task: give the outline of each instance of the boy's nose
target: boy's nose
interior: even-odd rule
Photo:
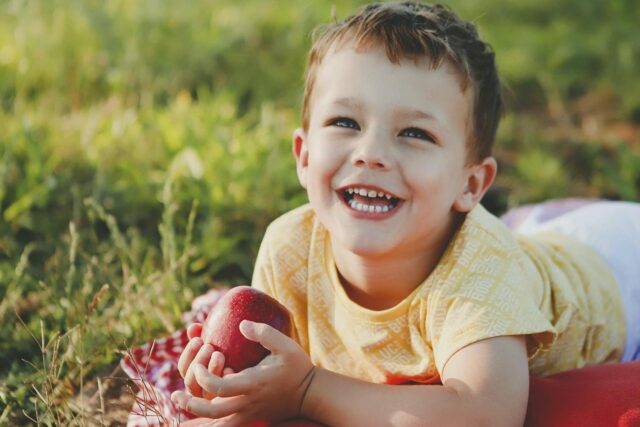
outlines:
[[[363,166],[368,167],[372,169],[387,169],[386,163],[379,159],[365,159],[359,158],[353,163],[357,166]]]
[[[364,138],[358,142],[358,146],[352,155],[353,164],[358,167],[367,167],[372,169],[383,170],[388,169],[390,163],[388,149],[385,142],[378,136],[372,135]]]

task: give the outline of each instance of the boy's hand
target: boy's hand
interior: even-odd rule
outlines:
[[[217,397],[212,400],[204,399],[185,392],[173,392],[172,399],[178,406],[198,416],[220,420],[215,425],[230,427],[247,425],[252,420],[277,420],[289,418],[299,415],[305,392],[313,378],[314,367],[306,353],[295,341],[266,324],[245,321],[241,322],[241,331],[246,338],[258,342],[272,353],[257,365],[237,373],[225,372],[224,377],[210,372],[202,365],[198,363],[192,365],[195,378],[201,389]]]
[[[211,345],[205,345],[200,337],[202,330],[202,324],[198,323],[194,323],[188,327],[187,334],[190,340],[180,356],[178,363],[178,369],[185,382],[186,389],[193,395],[198,397],[213,398],[213,396],[203,391],[195,379],[193,367],[199,364],[208,368],[209,372],[219,376],[223,373],[224,361],[224,356],[219,352],[214,352]]]

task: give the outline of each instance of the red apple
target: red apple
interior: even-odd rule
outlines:
[[[251,341],[244,337],[239,328],[241,321],[246,319],[254,322],[265,323],[273,327],[288,336],[291,335],[292,324],[290,315],[287,309],[275,299],[263,292],[248,286],[239,286],[231,289],[214,305],[204,324],[201,335],[204,342],[212,345],[216,351],[222,352],[225,357],[225,367],[230,367],[237,372],[257,364],[270,353],[259,343]]]

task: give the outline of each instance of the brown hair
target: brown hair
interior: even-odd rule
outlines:
[[[481,40],[474,25],[461,19],[446,6],[409,2],[370,4],[362,8],[358,13],[339,22],[319,27],[313,32],[313,44],[308,56],[302,114],[303,128],[308,131],[310,100],[313,90],[317,68],[331,47],[339,43],[344,43],[346,38],[354,44],[356,49],[363,49],[375,46],[383,47],[390,62],[397,64],[403,59],[417,59],[425,56],[429,58],[431,68],[436,69],[446,61],[460,74],[462,91],[470,86],[473,91],[473,130],[468,145],[468,161],[478,161],[490,155],[503,106],[500,83],[493,51],[489,45]]]

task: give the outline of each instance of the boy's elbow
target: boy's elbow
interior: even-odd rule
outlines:
[[[497,411],[484,409],[480,411],[474,411],[466,413],[460,412],[443,422],[436,425],[440,426],[461,427],[522,427],[524,423],[524,417],[515,417],[511,414],[498,413]],[[417,425],[424,426],[424,422],[421,424],[414,424]]]
[[[507,407],[495,408],[496,403],[485,401],[477,405],[469,405],[465,408],[461,407],[454,411],[449,412],[433,423],[429,423],[425,424],[425,421],[411,423],[391,424],[397,425],[422,427],[426,425],[458,427],[523,427],[525,419],[525,414],[518,408]]]
[[[511,415],[499,414],[494,411],[486,411],[465,414],[459,413],[448,419],[433,425],[441,426],[460,427],[522,427],[524,424],[524,418],[509,416]],[[410,424],[401,424],[403,425],[407,425],[424,427],[425,423],[424,421]]]
[[[479,427],[523,427],[524,423],[524,417],[514,417],[508,413],[505,417],[497,414],[493,414],[492,416],[477,417],[471,420],[470,424],[464,424],[467,425],[471,425]]]
[[[461,404],[457,413],[460,416],[452,423],[442,425],[484,427],[523,427],[525,420],[528,397],[528,392],[523,399],[515,399],[515,401],[502,401],[498,398],[485,395],[481,396],[473,396],[459,397]]]
[[[460,423],[461,426],[488,427],[523,427],[525,420],[526,408],[514,408],[509,406],[497,407],[496,402],[487,402],[485,401],[481,407],[472,408],[466,413],[465,420]]]

